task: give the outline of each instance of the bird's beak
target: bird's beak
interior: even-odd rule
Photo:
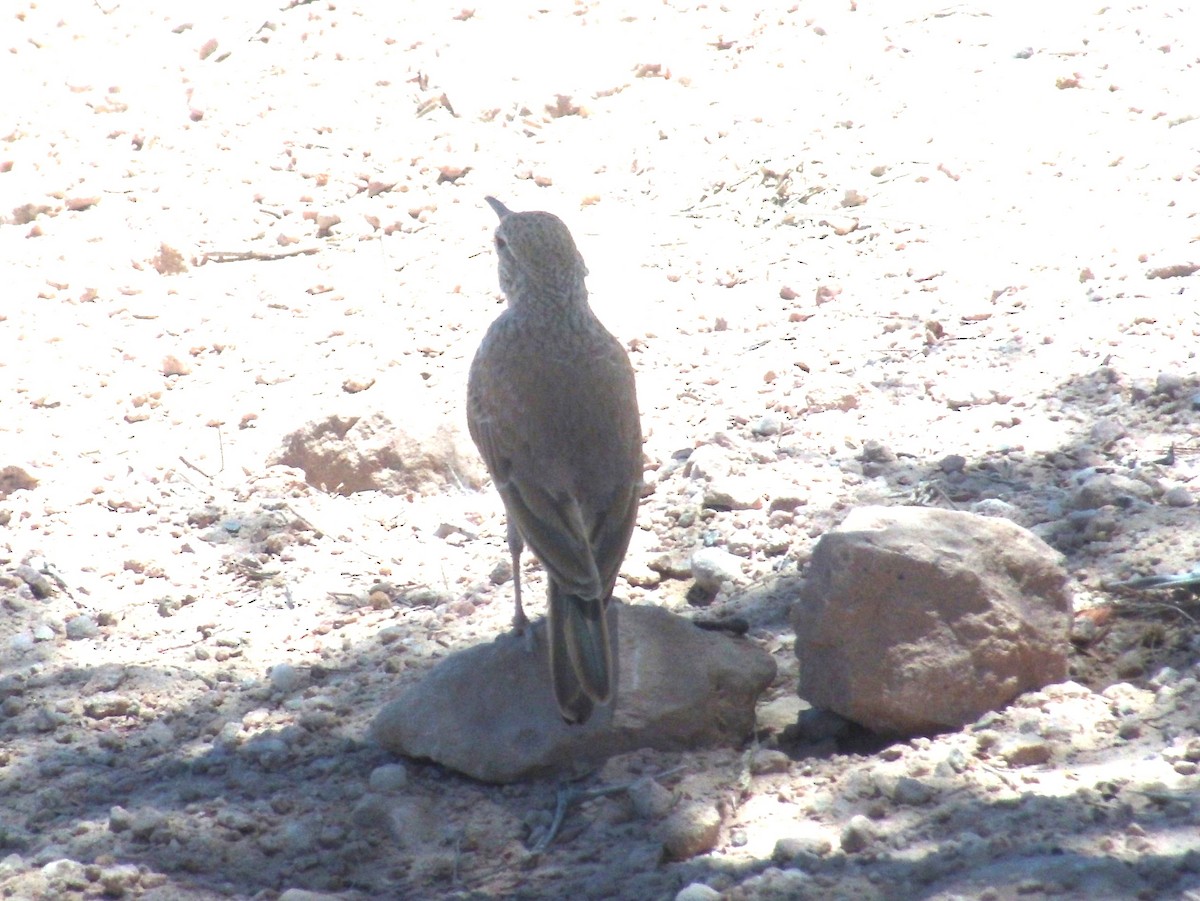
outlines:
[[[485,199],[501,220],[512,212],[505,206],[505,205],[495,198],[491,196],[486,196]]]

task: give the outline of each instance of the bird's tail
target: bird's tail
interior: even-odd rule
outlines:
[[[550,667],[555,694],[562,716],[568,723],[581,724],[590,717],[595,704],[608,704],[613,694],[613,654],[605,602],[565,594],[551,581],[549,596]]]

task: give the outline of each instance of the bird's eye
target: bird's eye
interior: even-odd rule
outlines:
[[[495,235],[495,246],[497,250],[501,250],[506,247],[507,243],[504,238],[499,235]]]

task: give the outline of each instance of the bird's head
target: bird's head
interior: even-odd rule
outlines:
[[[512,306],[531,296],[548,300],[586,297],[583,278],[589,273],[567,227],[557,216],[547,212],[513,212],[492,196],[486,200],[501,219],[495,233],[495,245],[498,258],[500,285]]]

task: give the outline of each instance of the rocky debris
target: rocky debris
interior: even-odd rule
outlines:
[[[880,734],[914,735],[957,728],[1029,691],[1066,677],[1071,600],[1058,554],[1029,532],[1009,521],[946,510],[899,507],[855,509],[838,528],[823,535],[814,549],[810,575],[793,610],[800,695],[815,706],[831,710]]]
[[[0,469],[0,501],[16,491],[25,490],[31,490],[37,487],[39,481],[21,467],[13,465],[7,465]]]
[[[526,637],[510,633],[445,658],[424,679],[382,710],[371,727],[372,738],[387,750],[417,758],[428,758],[479,780],[502,783],[552,774],[576,774],[589,771],[613,755],[639,748],[673,750],[742,742],[753,727],[756,698],[774,678],[776,669],[772,658],[750,642],[696,628],[691,622],[658,607],[611,604],[612,630],[617,636],[617,689],[614,704],[598,709],[583,727],[563,724],[549,688],[544,620],[533,626],[534,652],[529,651]]]
[[[376,490],[391,494],[429,495],[450,489],[479,489],[487,476],[468,436],[463,431],[434,416],[412,417],[402,427],[392,422],[385,414],[377,412],[366,415],[334,415],[310,422],[286,437],[282,448],[269,460],[269,464],[292,466],[303,471],[308,484],[331,493],[346,495],[361,491]]]

